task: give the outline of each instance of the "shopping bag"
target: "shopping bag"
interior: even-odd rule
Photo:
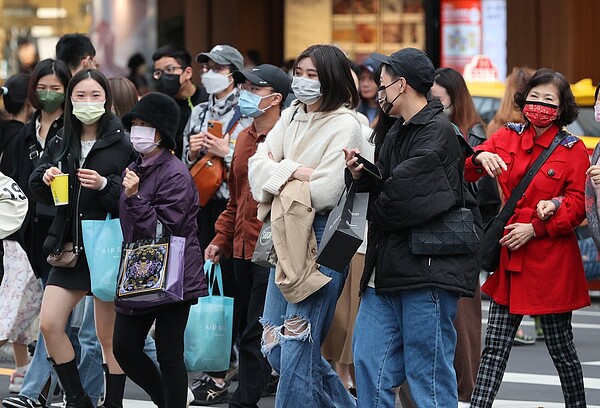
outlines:
[[[336,271],[341,272],[348,266],[352,258],[363,241],[366,225],[366,215],[369,197],[369,193],[357,193],[355,185],[351,184],[349,188],[345,190],[339,200],[337,205],[330,213],[322,236],[317,255],[316,262]]]
[[[220,265],[206,260],[204,266],[204,272],[207,277],[208,285],[208,296],[199,298],[197,304],[191,307],[184,336],[184,359],[188,371],[224,371],[229,368],[232,339],[233,317],[233,298],[222,296],[222,275]],[[214,289],[215,281],[218,285],[220,295],[214,295]]]
[[[269,214],[259,233],[252,258],[252,262],[258,265],[270,268],[275,267],[277,263],[277,258],[272,239],[271,223]]]
[[[91,277],[91,292],[99,299],[106,302],[110,302],[114,301],[120,262],[123,237],[119,219],[111,219],[110,214],[108,214],[105,220],[81,220],[83,242],[87,261]]]
[[[123,244],[116,294],[115,303],[134,308],[144,308],[177,302],[183,300],[184,272],[185,265],[184,254],[186,238],[176,236],[163,236],[161,223],[157,221],[157,229],[156,238],[139,240],[135,242]]]

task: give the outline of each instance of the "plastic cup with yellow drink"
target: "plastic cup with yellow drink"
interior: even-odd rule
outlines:
[[[53,179],[50,183],[54,204],[56,206],[60,206],[69,204],[69,174],[59,174],[59,175],[55,175]]]

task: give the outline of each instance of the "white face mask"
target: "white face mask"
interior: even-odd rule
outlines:
[[[294,75],[292,83],[292,89],[296,97],[303,103],[307,105],[311,105],[317,102],[320,98],[322,96],[321,91],[321,85],[318,80],[295,76]]]
[[[158,145],[154,140],[156,132],[155,128],[144,126],[132,126],[130,133],[130,139],[134,149],[138,152],[142,154],[147,154],[153,151]]]
[[[600,123],[600,105],[595,105],[594,107],[595,117],[595,121]]]
[[[232,82],[227,75],[222,74],[209,70],[201,76],[202,83],[206,89],[207,93],[212,94],[216,94],[221,92],[225,90]]]

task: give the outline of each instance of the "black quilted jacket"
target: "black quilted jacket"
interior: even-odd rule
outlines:
[[[365,290],[372,272],[375,267],[375,284],[377,293],[391,293],[403,290],[427,287],[437,287],[457,292],[464,296],[473,296],[479,273],[479,254],[443,256],[432,256],[414,255],[409,251],[408,240],[411,227],[424,223],[454,207],[464,205],[473,210],[477,224],[481,229],[481,219],[474,199],[467,189],[463,178],[464,154],[452,125],[443,113],[443,107],[438,100],[432,100],[418,113],[406,123],[400,118],[390,129],[383,144],[377,164],[383,176],[383,181],[374,184],[372,177],[362,176],[359,186],[360,190],[367,189],[371,192],[369,210],[369,236],[365,269],[361,281],[361,292]]]

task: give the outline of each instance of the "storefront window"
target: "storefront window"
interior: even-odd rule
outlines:
[[[0,79],[3,80],[16,72],[30,72],[37,61],[55,56],[55,44],[61,35],[74,32],[85,33],[89,32],[92,20],[90,14],[91,0],[0,0],[0,45]]]
[[[373,52],[379,52],[389,54],[405,47],[425,48],[425,15],[422,0],[333,0],[333,8],[332,41],[348,53],[350,57],[356,61],[361,62]]]

